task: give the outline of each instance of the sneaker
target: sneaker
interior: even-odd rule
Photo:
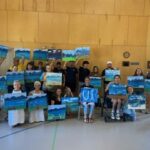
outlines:
[[[111,115],[111,119],[114,120],[115,119],[114,112],[112,112]]]
[[[119,120],[120,120],[120,113],[118,113],[120,112],[116,113],[116,119]]]

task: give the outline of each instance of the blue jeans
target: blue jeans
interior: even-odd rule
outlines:
[[[85,120],[88,116],[88,118],[92,118],[93,112],[95,107],[95,103],[91,102],[90,103],[84,102],[83,101],[84,111],[84,116]],[[88,107],[90,107],[89,114],[88,111]]]

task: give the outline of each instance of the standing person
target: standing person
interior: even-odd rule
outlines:
[[[18,110],[9,110],[8,113],[8,122],[9,126],[14,127],[17,125],[22,124],[25,122],[25,113],[24,109],[20,109]],[[22,93],[21,89],[21,85],[19,81],[14,81],[13,85],[14,89],[12,93],[14,94],[18,94]]]
[[[65,86],[69,87],[70,88],[72,92],[76,92],[76,86],[78,79],[78,71],[75,65],[75,62],[71,61],[70,61],[68,66],[66,67],[65,74]]]
[[[105,71],[108,70],[114,70],[112,63],[112,61],[107,61],[107,66],[102,72],[102,77],[105,77]],[[104,80],[104,84],[106,85],[110,82],[109,81]]]
[[[40,70],[40,71],[44,72],[44,65],[42,61],[38,61],[38,66],[37,64],[36,70]]]
[[[56,66],[54,68],[53,72],[59,73],[63,73],[64,75],[64,68],[63,70],[62,65],[60,61],[59,60],[56,64]]]
[[[83,103],[84,111],[84,122],[87,123],[92,123],[93,121],[93,112],[95,107],[95,103],[93,102],[83,102],[82,105]],[[85,83],[80,87],[83,88],[95,88],[91,85],[90,84],[90,78],[88,77],[85,78]],[[88,110],[89,106],[90,108],[89,113]]]
[[[81,87],[84,83],[85,79],[86,76],[87,78],[90,74],[90,70],[88,69],[89,63],[88,61],[83,61],[82,65],[79,69],[79,83]]]
[[[144,78],[144,76],[143,72],[141,68],[137,68],[135,71],[134,76],[143,76]]]
[[[31,111],[29,114],[29,122],[31,123],[36,122],[45,121],[44,112],[44,110],[42,109],[38,109]],[[42,84],[38,81],[35,81],[34,83],[34,87],[35,89],[28,94],[31,95],[35,95],[33,96],[44,94],[44,93],[41,89],[40,91],[41,85]]]
[[[53,70],[53,72],[58,73],[62,73],[62,83],[64,87],[65,85],[65,70],[64,70],[60,61],[59,60],[56,64],[56,65]]]
[[[148,71],[146,77],[146,79],[150,79],[150,71]]]
[[[120,111],[121,103],[121,99],[117,98],[119,99],[112,98],[114,99],[111,99],[112,103],[112,106],[111,119],[115,120],[113,119],[117,118],[115,119],[120,120]],[[121,80],[121,79],[120,75],[115,75],[114,80],[114,81],[109,83],[107,86],[105,90],[106,92],[109,91],[109,86],[110,88],[111,84],[119,85]],[[116,113],[115,110],[116,106],[117,108]]]
[[[53,66],[52,68],[53,63],[49,64],[47,64],[46,67],[45,71],[46,70],[41,76],[41,81],[43,82],[43,86],[42,87],[43,91],[47,94],[48,100],[48,102],[51,98],[51,97],[53,94],[55,90],[55,87],[50,85],[47,85],[46,81],[47,79],[47,75],[48,73],[52,73],[52,70]]]
[[[18,67],[18,71],[24,71],[26,68],[28,61],[23,58],[19,60],[19,59],[14,58],[13,63],[13,64],[9,69],[11,72],[13,67],[13,66],[17,66]]]
[[[34,89],[34,83],[25,83],[25,87],[27,94],[30,94],[28,93]],[[32,62],[29,62],[26,67],[26,71],[33,71],[34,70],[34,66]]]

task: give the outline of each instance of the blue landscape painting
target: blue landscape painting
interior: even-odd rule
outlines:
[[[123,96],[127,94],[126,85],[120,84],[116,84],[112,83],[111,85],[110,83],[109,90],[109,95],[117,95],[115,96],[119,95],[117,96]]]
[[[0,59],[2,59],[6,58],[8,51],[8,47],[6,46],[0,45]]]
[[[98,89],[96,88],[88,88],[84,87],[86,88],[81,88],[80,99],[82,102],[92,102],[97,103],[98,102],[99,94]]]
[[[76,58],[79,59],[85,58],[89,56],[90,54],[90,47],[80,47],[75,49],[76,54]]]
[[[14,94],[10,93],[12,94],[5,94],[4,97],[4,109],[7,110],[23,109],[27,108],[26,107],[26,102],[27,100],[26,93],[20,93]]]
[[[60,105],[52,105],[48,106],[48,119],[49,121],[60,120],[66,119],[66,105],[64,104]]]
[[[63,50],[62,53],[62,60],[65,61],[76,61],[76,51],[74,50]]]
[[[120,70],[112,70],[108,69],[106,70],[105,71],[105,81],[113,81],[115,76],[116,75],[120,75]]]
[[[72,112],[70,113],[74,112],[77,112],[79,108],[79,97],[64,97],[61,99],[62,103],[62,104],[66,104],[67,108],[67,112],[69,113]]]
[[[150,79],[145,79],[144,88],[145,92],[150,94]]]
[[[46,76],[46,85],[57,86],[61,86],[62,84],[62,73],[47,73]]]
[[[17,80],[18,81],[23,85],[24,85],[24,72],[8,72],[7,71],[6,76],[7,85],[13,85],[13,82]]]
[[[62,50],[60,49],[49,49],[48,52],[48,59],[50,60],[54,60],[52,59],[57,60],[61,60],[62,58]]]
[[[36,60],[46,61],[48,58],[48,51],[47,50],[35,49],[33,53],[33,59]]]
[[[42,71],[38,70],[34,70],[32,71],[25,71],[25,82],[28,83],[34,83],[36,81],[40,81],[40,78],[42,74]]]
[[[128,100],[128,109],[146,109],[146,97],[143,95],[129,95]]]
[[[44,109],[48,108],[47,97],[47,95],[45,94],[40,94],[38,95],[28,96],[27,100],[28,98],[28,101],[27,102],[29,111],[32,111],[36,109]]]
[[[94,86],[96,88],[100,89],[102,85],[102,81],[100,77],[90,77],[90,85]]]
[[[24,58],[25,59],[29,60],[30,58],[30,49],[20,48],[16,48],[14,49],[15,51],[15,58],[20,59]]]
[[[6,78],[4,76],[0,76],[0,95],[3,94],[7,93],[7,85]]]
[[[142,76],[128,76],[128,86],[132,86],[134,88],[144,88],[144,77]]]

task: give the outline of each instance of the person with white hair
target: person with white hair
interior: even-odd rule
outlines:
[[[25,121],[25,113],[24,109],[20,109],[18,110],[9,110],[8,113],[8,122],[9,126],[14,127],[20,124],[23,124]],[[21,89],[21,85],[19,81],[14,81],[13,86],[14,89],[13,90],[12,94],[16,94],[14,95],[22,93]]]
[[[30,112],[29,115],[29,122],[31,123],[36,122],[40,122],[45,121],[44,110],[40,108],[38,109],[36,109]],[[33,96],[44,94],[44,93],[41,89],[40,91],[41,85],[42,84],[38,81],[35,81],[34,84],[34,90],[29,93],[29,95],[35,95]]]
[[[102,77],[105,77],[105,71],[108,70],[114,70],[113,66],[112,61],[107,61],[107,66],[102,72]],[[110,81],[104,81],[104,82],[106,86],[109,82]]]

